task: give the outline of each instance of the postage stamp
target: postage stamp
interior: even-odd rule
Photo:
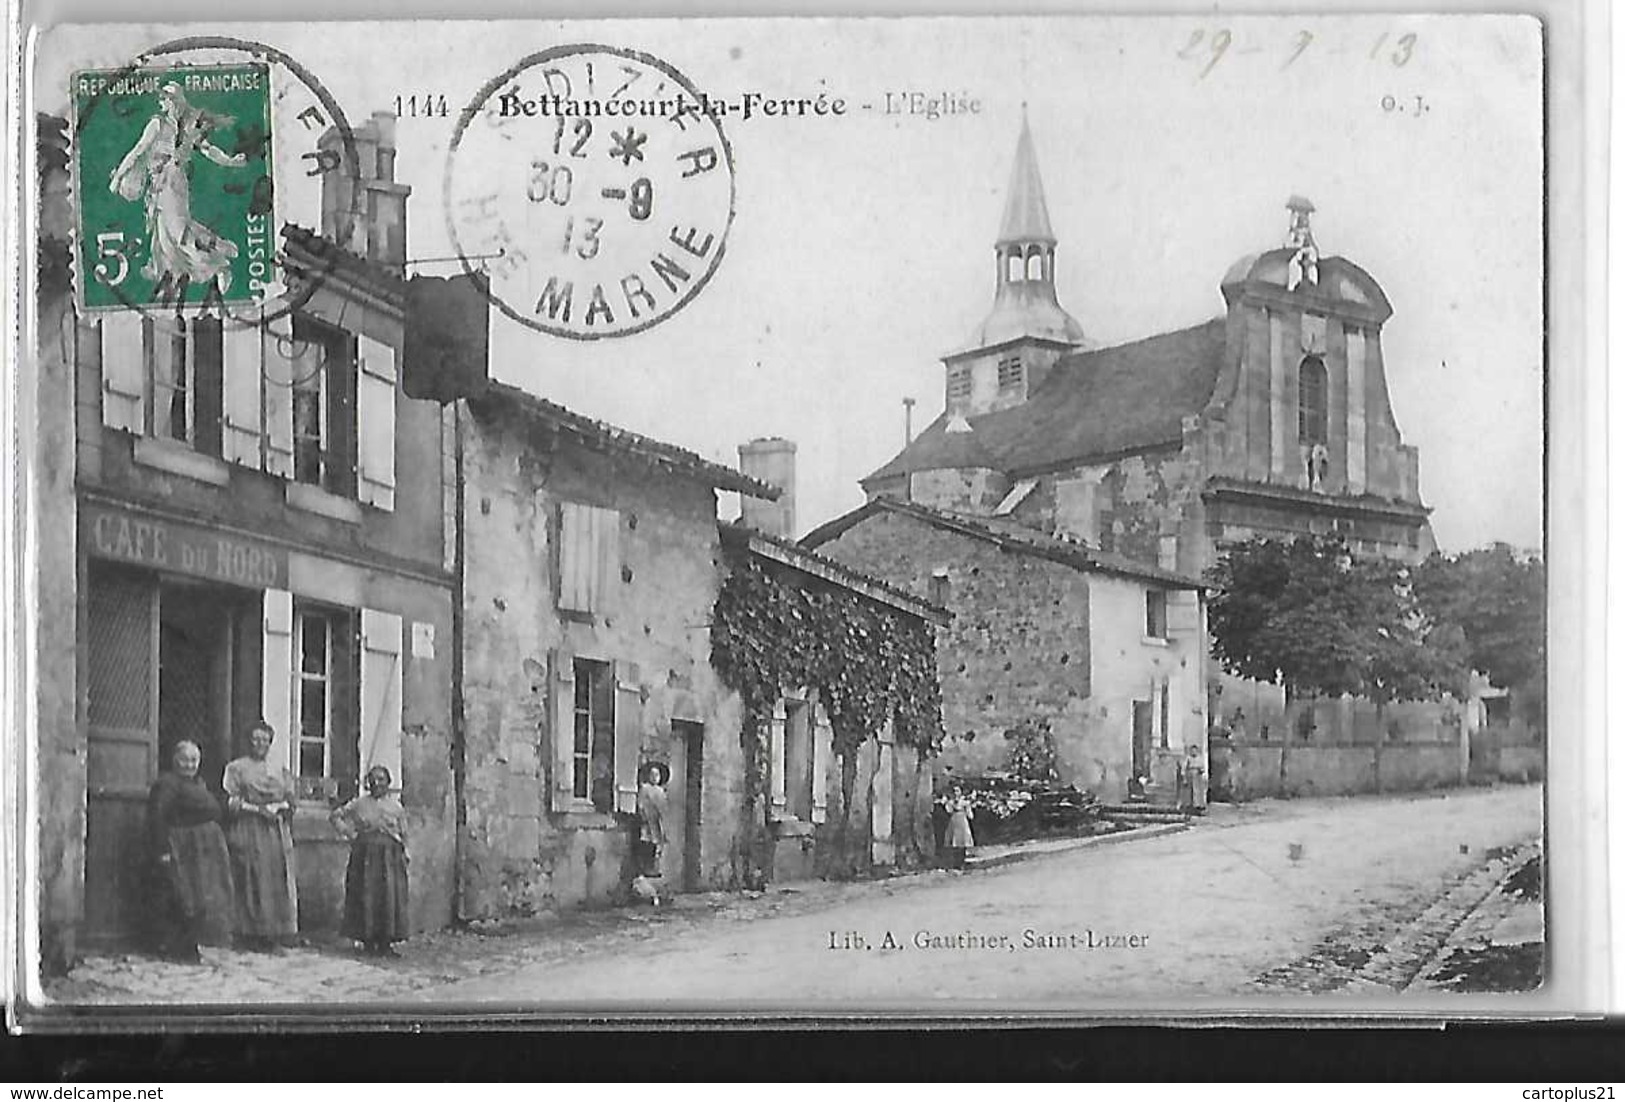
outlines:
[[[226,65],[183,65],[83,71],[73,75],[74,141],[80,302],[86,310],[169,304],[242,303],[256,300],[273,277],[275,184],[272,139],[270,66],[261,63]]]
[[[476,270],[470,257],[484,254],[494,303],[510,318],[548,334],[582,340],[629,335],[648,329],[683,307],[701,291],[721,262],[734,209],[732,154],[720,122],[688,79],[666,62],[645,52],[597,45],[564,45],[529,56],[487,83],[462,113],[453,134],[446,172],[447,227],[468,271]]]

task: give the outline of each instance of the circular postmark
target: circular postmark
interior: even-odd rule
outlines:
[[[302,308],[339,261],[336,250],[304,249],[294,264],[283,247],[278,205],[278,173],[361,175],[357,142],[340,106],[316,77],[286,53],[265,44],[231,37],[194,36],[154,45],[117,69],[79,71],[70,79],[73,230],[78,306],[85,313],[131,310],[153,318],[183,314],[211,315],[233,325],[263,327]],[[360,189],[345,189],[349,202],[325,212],[327,232],[339,241],[347,241],[362,215]]]
[[[688,79],[664,61],[643,52],[601,45],[564,45],[529,55],[483,86],[459,116],[449,147],[444,186],[448,233],[466,271],[476,272],[471,256],[495,256],[481,266],[492,302],[514,321],[549,334],[581,341],[626,336],[655,326],[694,299],[717,270],[734,213],[733,155],[722,127]]]

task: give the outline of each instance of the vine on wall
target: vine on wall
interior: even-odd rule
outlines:
[[[729,551],[729,575],[720,592],[711,624],[712,662],[722,680],[742,697],[745,713],[741,734],[748,805],[759,803],[766,786],[766,731],[775,704],[787,689],[815,689],[833,728],[834,749],[843,759],[843,808],[851,805],[851,777],[858,748],[891,719],[895,740],[932,755],[940,748],[944,734],[932,625],[866,600],[850,591],[813,581],[794,581],[747,555]],[[751,828],[759,817],[747,808]]]

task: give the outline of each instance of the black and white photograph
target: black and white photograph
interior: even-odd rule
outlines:
[[[1538,1005],[1553,983],[1548,816],[1579,814],[1580,792],[1547,785],[1554,746],[1581,733],[1548,725],[1548,394],[1548,347],[1546,43],[1539,18],[1508,14],[1198,15],[59,25],[31,42],[25,396],[29,722],[21,733],[19,1000],[36,1022],[512,1015],[966,1018],[1124,1014],[1485,1015]]]

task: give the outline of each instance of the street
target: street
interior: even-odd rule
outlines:
[[[854,1010],[935,1007],[956,1013],[1097,1004],[1114,999],[1177,1000],[1402,990],[1541,835],[1541,787],[1525,785],[1404,796],[1282,801],[1218,807],[1187,831],[1082,848],[968,873],[933,872],[868,883],[805,885],[752,897],[683,897],[670,909],[582,913],[501,937],[454,931],[412,940],[400,960],[379,964],[328,950],[303,949],[276,958],[213,950],[200,968],[135,957],[91,959],[49,994],[65,1001],[343,1001],[521,1008]]]

